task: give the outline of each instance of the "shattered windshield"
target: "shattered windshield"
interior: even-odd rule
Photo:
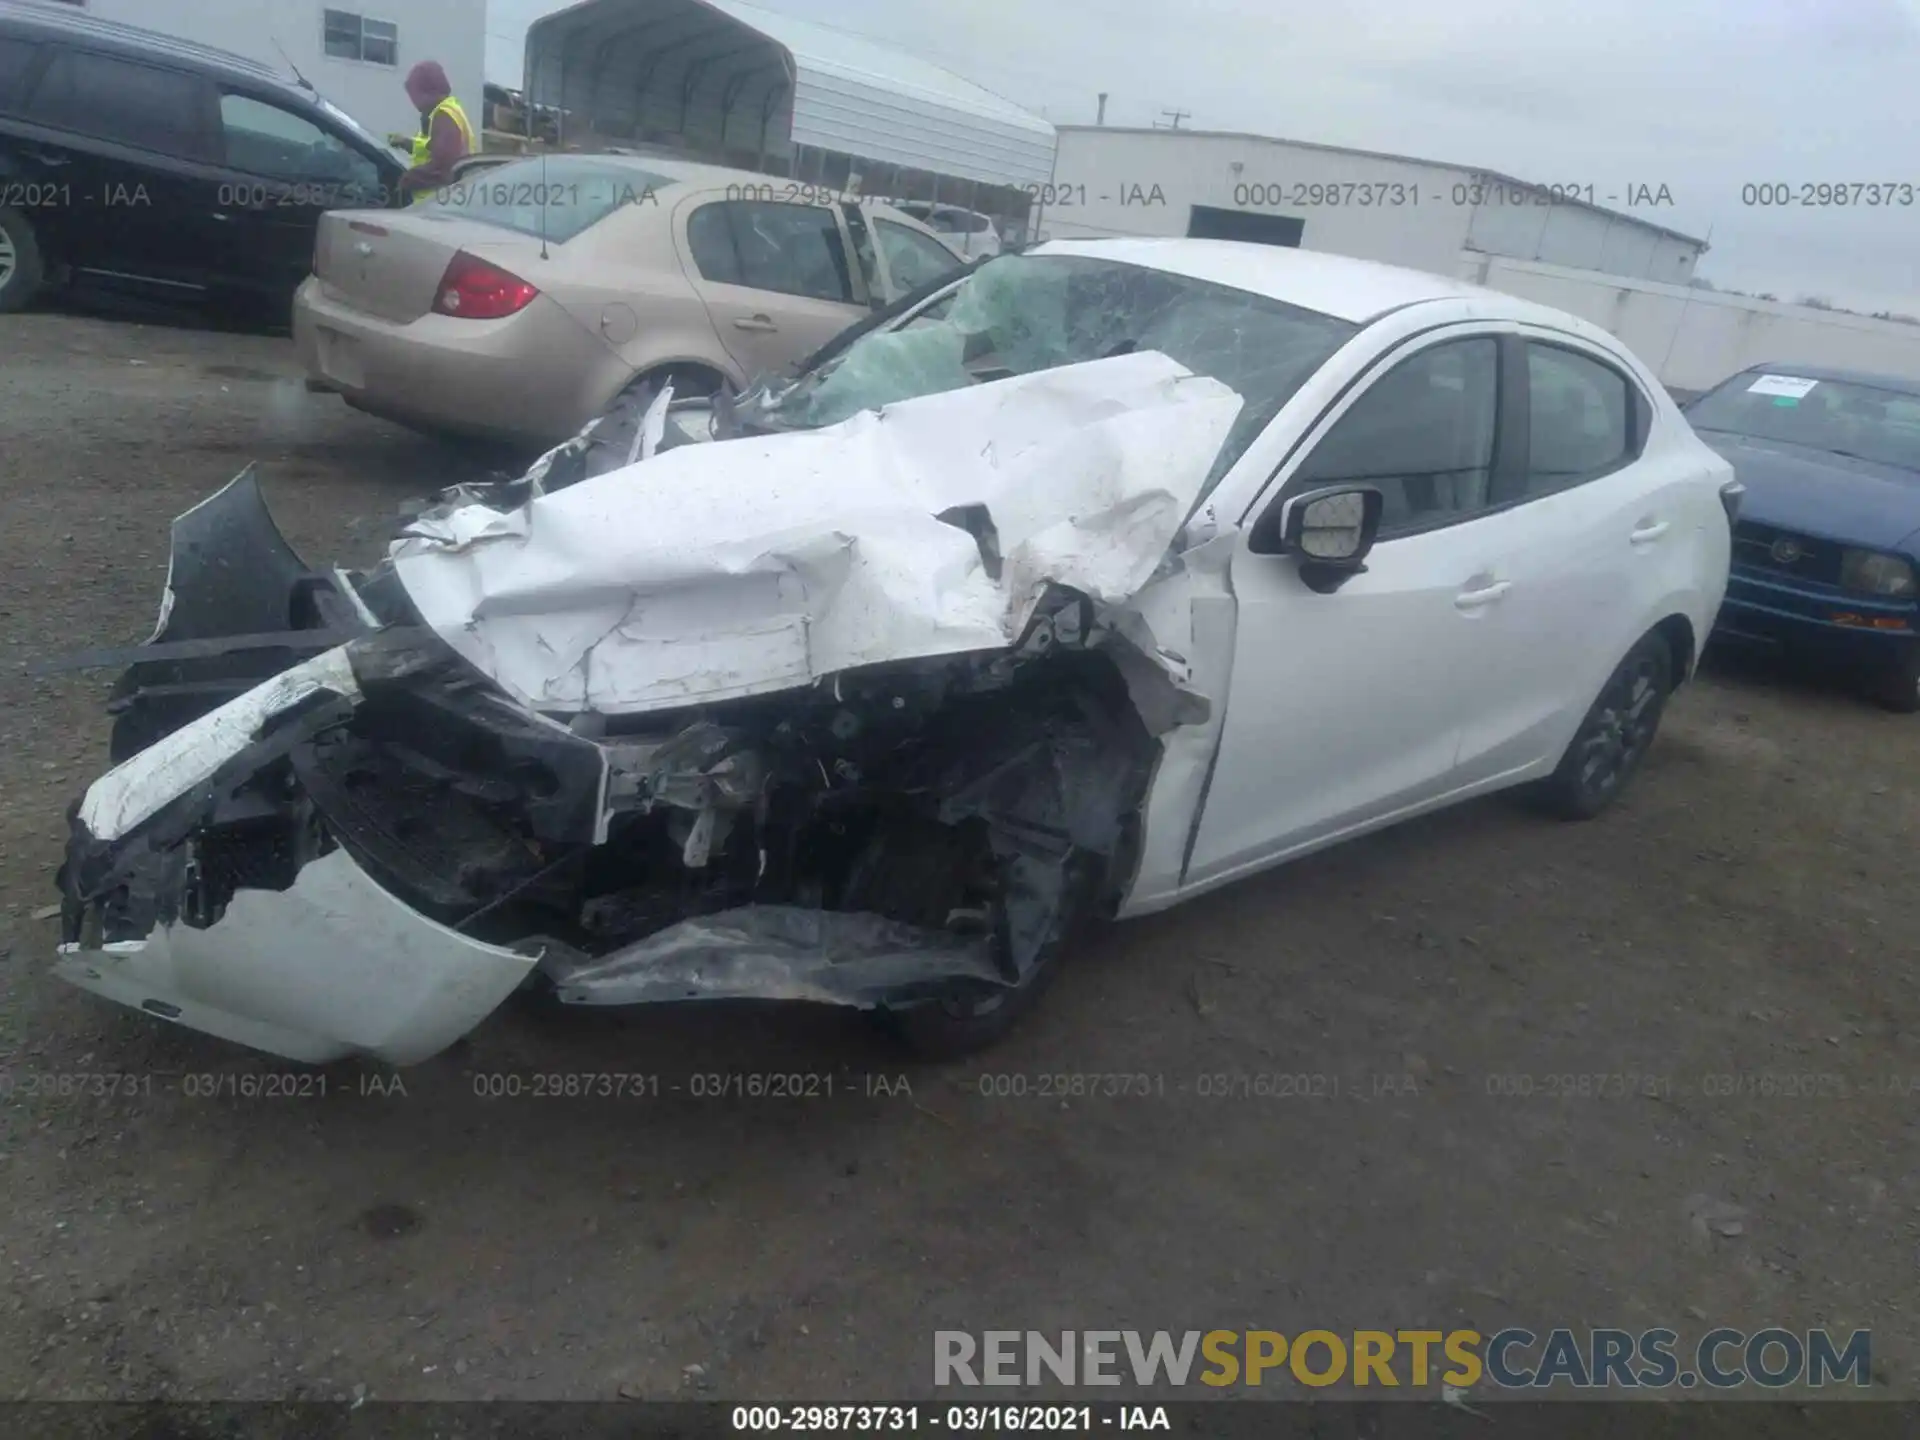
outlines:
[[[1139,351],[1159,350],[1190,370],[1229,385],[1247,402],[1208,475],[1210,489],[1311,373],[1359,328],[1346,321],[1236,289],[1153,269],[1080,255],[1002,255],[977,269],[947,295],[900,328],[872,331],[783,391],[769,396],[761,415],[781,427],[817,427],[838,423],[865,409],[1012,376]]]

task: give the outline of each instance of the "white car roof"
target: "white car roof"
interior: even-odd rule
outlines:
[[[1394,308],[1418,302],[1465,299],[1503,302],[1503,312],[1515,318],[1533,318],[1538,309],[1507,295],[1425,272],[1332,254],[1248,242],[1187,238],[1120,238],[1093,240],[1051,240],[1033,248],[1031,254],[1073,254],[1153,268],[1238,289],[1360,324]]]

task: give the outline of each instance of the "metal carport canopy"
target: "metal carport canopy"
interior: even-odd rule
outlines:
[[[527,100],[591,117],[597,128],[620,126],[678,137],[691,146],[786,157],[800,144],[995,185],[1043,184],[1051,179],[1056,134],[1048,122],[936,65],[848,33],[733,0],[587,0],[534,22],[525,44]]]

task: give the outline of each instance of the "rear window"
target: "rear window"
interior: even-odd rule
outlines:
[[[561,157],[522,160],[480,170],[435,191],[428,202],[469,219],[562,244],[572,239],[626,205],[658,206],[673,178],[588,157]]]
[[[125,145],[184,158],[212,159],[214,148],[205,126],[208,91],[194,75],[93,52],[57,49],[36,87],[32,103],[33,117],[38,122]]]
[[[38,53],[38,46],[21,40],[0,37],[0,112],[19,112],[24,95],[24,82]]]

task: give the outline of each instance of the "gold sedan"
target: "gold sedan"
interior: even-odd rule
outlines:
[[[759,375],[784,373],[857,319],[965,263],[927,227],[888,206],[829,195],[823,187],[665,158],[570,154],[522,159],[472,172],[408,210],[336,211],[321,218],[312,274],[294,299],[294,339],[313,389],[337,392],[352,406],[422,430],[549,444],[574,435],[630,386],[671,378],[680,394],[741,387]]]

